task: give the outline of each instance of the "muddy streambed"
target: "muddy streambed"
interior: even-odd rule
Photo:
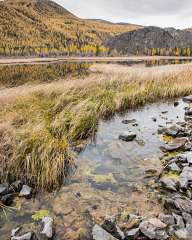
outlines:
[[[65,239],[69,240],[84,239],[83,236],[89,236],[93,221],[100,223],[106,215],[110,215],[119,214],[120,219],[130,213],[138,213],[142,215],[151,216],[157,215],[162,210],[162,206],[158,203],[155,191],[153,187],[156,176],[162,171],[162,164],[160,158],[162,154],[160,147],[164,143],[157,133],[158,125],[168,126],[175,123],[184,121],[184,113],[185,103],[179,100],[179,105],[175,107],[173,102],[167,103],[157,103],[148,105],[143,108],[128,112],[124,115],[118,116],[109,121],[100,121],[97,135],[94,141],[90,141],[82,152],[77,155],[77,171],[71,178],[66,185],[61,188],[60,191],[47,194],[39,194],[33,199],[29,200],[19,199],[15,199],[14,209],[11,209],[5,213],[1,212],[0,225],[0,239],[4,240],[10,238],[11,229],[21,225],[29,231],[36,227],[32,216],[35,212],[45,210],[54,218],[57,239]],[[131,142],[124,142],[119,139],[119,134],[131,129],[137,136],[135,140]],[[126,119],[134,121],[126,125],[121,122]]]

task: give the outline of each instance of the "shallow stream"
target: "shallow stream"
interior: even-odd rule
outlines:
[[[9,238],[11,230],[19,225],[24,225],[28,230],[34,228],[32,217],[35,211],[44,210],[48,210],[50,215],[55,219],[56,229],[58,239],[71,240],[75,240],[84,235],[88,236],[91,223],[90,219],[99,222],[107,215],[118,214],[122,216],[129,212],[136,212],[147,216],[156,214],[161,211],[161,205],[158,204],[154,190],[149,188],[153,186],[155,177],[161,172],[162,166],[161,162],[158,158],[163,154],[159,148],[163,143],[156,131],[159,125],[167,126],[171,124],[184,121],[184,110],[185,104],[180,100],[179,105],[175,107],[173,102],[159,103],[155,103],[133,111],[130,111],[123,115],[116,116],[109,121],[100,121],[97,134],[94,141],[90,141],[82,152],[77,155],[77,170],[75,175],[70,179],[69,183],[61,188],[60,191],[48,194],[38,194],[33,200],[16,199],[15,204],[16,210],[8,211],[6,216],[1,212],[0,227],[0,239],[4,240]],[[133,131],[137,136],[133,142],[124,142],[119,139],[119,134],[128,130]],[[122,120],[134,120],[132,124],[122,124]]]

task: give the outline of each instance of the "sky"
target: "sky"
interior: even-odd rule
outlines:
[[[173,27],[182,29],[185,28],[192,27],[192,0],[53,0],[58,3],[79,17],[84,18],[97,18],[107,20],[114,22],[122,22],[133,23],[148,26]]]

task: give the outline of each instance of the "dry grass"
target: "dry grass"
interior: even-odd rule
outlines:
[[[149,68],[138,68],[115,65],[102,65],[98,64],[91,67],[91,74],[81,79],[75,78],[67,80],[44,84],[22,86],[10,89],[4,89],[0,91],[0,123],[7,126],[2,127],[4,134],[0,134],[0,143],[7,142],[6,149],[10,150],[10,155],[6,157],[6,151],[0,149],[0,161],[2,168],[6,170],[0,180],[4,180],[8,177],[13,177],[18,178],[25,177],[26,181],[35,182],[39,188],[48,189],[59,186],[67,174],[68,167],[73,165],[73,158],[70,149],[70,147],[79,141],[94,135],[97,130],[98,120],[101,118],[108,118],[119,112],[141,105],[161,99],[178,97],[192,93],[192,65],[165,66]]]

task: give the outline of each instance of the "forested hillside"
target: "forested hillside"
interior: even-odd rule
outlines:
[[[77,17],[59,5],[52,1],[46,0],[6,0],[1,2],[0,3],[0,55],[5,56],[28,56],[37,55],[42,56],[53,55],[105,55],[109,51],[102,44],[108,37],[139,28],[137,25],[125,24],[114,24],[106,21],[96,20],[84,20]]]

